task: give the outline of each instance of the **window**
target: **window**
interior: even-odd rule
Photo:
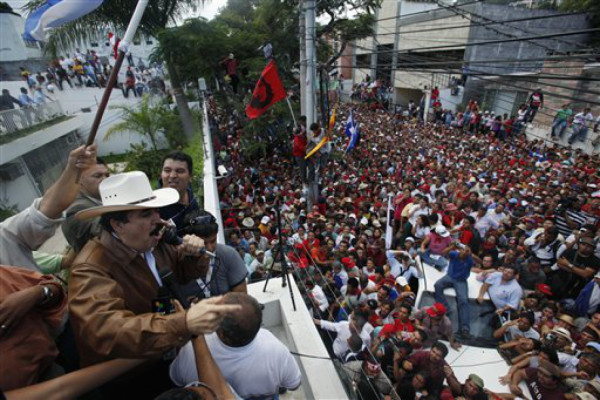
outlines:
[[[133,45],[138,46],[141,44],[141,41],[138,39],[133,41]]]
[[[90,45],[92,47],[99,47],[99,44],[96,42],[91,42]]]
[[[38,48],[38,43],[35,41],[24,40],[24,43],[26,47],[31,48]]]
[[[146,43],[146,45],[153,45],[153,41],[151,40],[147,40]]]

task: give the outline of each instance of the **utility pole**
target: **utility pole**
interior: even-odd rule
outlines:
[[[315,37],[316,33],[315,24],[315,0],[304,0],[305,7],[306,29],[306,82],[304,82],[306,89],[306,107],[307,127],[316,122],[315,113]]]
[[[373,52],[371,55],[370,64],[371,76],[373,81],[375,81],[377,77],[377,72],[378,54],[377,39],[378,23],[377,21],[379,17],[379,8],[375,8],[375,17],[376,21],[374,25],[374,31],[372,37],[372,44]]]
[[[301,115],[306,115],[306,98],[307,94],[306,89],[307,88],[306,81],[306,73],[307,69],[306,60],[306,23],[304,5],[304,1],[300,0],[299,5],[299,24],[300,46],[300,76],[299,80],[300,84],[300,95]]]
[[[392,90],[392,100],[393,110],[395,114],[396,108],[396,98],[395,85],[397,70],[398,55],[399,41],[399,32],[401,24],[400,22],[401,16],[401,10],[402,0],[397,0],[397,5],[395,25],[395,30],[392,60],[391,82]]]

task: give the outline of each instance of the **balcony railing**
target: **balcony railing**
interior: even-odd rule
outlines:
[[[26,130],[35,129],[36,126],[55,119],[65,115],[59,102],[57,101],[51,101],[31,107],[0,111],[0,136],[12,136]]]

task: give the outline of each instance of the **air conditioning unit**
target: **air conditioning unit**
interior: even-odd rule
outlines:
[[[17,163],[11,163],[0,166],[0,180],[5,181],[12,181],[23,175],[24,175],[23,167]]]

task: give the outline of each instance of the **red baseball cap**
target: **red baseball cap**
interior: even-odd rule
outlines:
[[[541,283],[536,285],[536,289],[540,292],[546,295],[550,296],[554,295],[553,294],[549,285]]]
[[[441,303],[437,302],[432,305],[432,306],[427,308],[426,311],[427,314],[432,317],[438,317],[444,315],[447,311],[446,307]]]

